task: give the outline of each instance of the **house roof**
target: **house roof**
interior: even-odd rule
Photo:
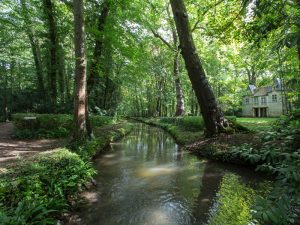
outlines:
[[[255,85],[249,85],[248,88],[251,92],[253,95],[254,93],[254,89],[255,91],[256,87]]]
[[[272,92],[272,86],[267,86],[263,87],[260,87],[255,89],[254,92],[254,96],[262,96],[266,95],[271,92]]]

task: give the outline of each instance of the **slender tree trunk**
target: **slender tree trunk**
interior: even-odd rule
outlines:
[[[102,5],[102,8],[100,16],[98,18],[98,31],[101,35],[101,37],[98,37],[95,42],[94,53],[93,58],[91,64],[90,73],[89,77],[87,81],[87,94],[86,107],[86,111],[88,111],[88,98],[99,78],[100,63],[101,57],[103,53],[103,32],[107,17],[108,17],[109,11],[110,10],[108,1],[106,0],[105,1]],[[89,116],[87,116],[87,131],[89,136],[93,138],[93,134],[92,127],[90,121]]]
[[[176,109],[175,116],[181,116],[185,115],[185,111],[184,98],[183,92],[180,80],[180,69],[179,71],[180,63],[180,50],[178,46],[178,36],[176,32],[176,29],[174,21],[171,17],[169,9],[169,7],[168,6],[167,10],[172,33],[174,49],[174,58],[173,71],[175,84],[176,96]]]
[[[189,24],[188,16],[186,8],[184,4],[183,0],[170,0],[174,17],[178,35],[180,42],[180,46],[182,53],[186,66],[187,71],[200,106],[206,129],[206,136],[210,137],[218,134],[219,130],[223,128],[225,119],[224,118],[220,108],[219,108],[211,88],[206,77],[205,72],[201,63],[200,59],[196,50]]]
[[[16,64],[14,60],[11,60],[10,69],[10,104],[9,108],[10,108],[8,116],[9,120],[11,120],[11,118],[13,111],[13,100],[14,100],[13,96],[13,92],[14,76],[15,72]]]
[[[38,41],[34,36],[33,32],[31,28],[32,22],[29,17],[28,15],[28,11],[25,0],[21,0],[21,4],[22,10],[24,17],[24,21],[26,25],[26,33],[29,39],[33,56],[34,61],[35,65],[36,72],[37,82],[38,91],[43,100],[45,99],[45,91],[44,82],[42,65],[41,58],[40,47]]]
[[[65,76],[65,84],[66,90],[65,88],[66,96],[66,102],[70,102],[72,101],[71,98],[71,87],[70,89],[71,84],[70,79],[71,81],[72,68],[69,66],[67,66],[67,70]]]
[[[74,8],[74,27],[75,35],[74,33],[75,55],[76,62],[75,65],[75,85],[74,106],[74,110],[75,130],[74,137],[75,141],[80,143],[84,142],[87,136],[86,127],[86,116],[88,112],[86,110],[86,97],[87,93],[86,86],[86,70],[85,47],[84,43],[85,41],[84,23],[83,6],[83,0],[74,0],[73,6]]]
[[[57,58],[59,59],[58,64],[58,69],[59,91],[61,100],[61,104],[64,105],[65,101],[65,67],[65,55],[64,50],[61,46],[59,49],[58,56]]]
[[[299,71],[298,71],[300,75],[300,40],[298,37],[297,47],[298,59]],[[297,0],[298,13],[300,10],[300,0]],[[297,22],[298,26],[298,30],[300,30],[300,24],[298,23]]]
[[[57,46],[58,48],[57,39],[57,31],[55,19],[54,6],[52,2],[52,0],[43,0],[44,8],[45,13],[48,25],[48,35],[49,47],[50,61],[48,70],[48,74],[50,83],[50,99],[52,111],[55,111],[57,102],[57,69],[58,65],[57,58]]]
[[[4,82],[4,85],[3,90],[4,88],[3,99],[3,111],[4,121],[8,121],[8,114],[7,97],[7,93],[8,81],[7,74],[6,63],[2,61],[0,69],[2,69],[2,71],[4,79],[3,78]]]
[[[181,85],[179,71],[179,51],[176,51],[175,55],[174,53],[174,76],[175,80],[176,98],[176,109],[175,116],[181,116],[185,115],[185,109],[183,91]]]

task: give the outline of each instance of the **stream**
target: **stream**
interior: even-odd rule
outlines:
[[[95,164],[98,174],[95,178],[98,184],[94,191],[87,194],[88,202],[80,208],[80,217],[85,225],[168,225],[211,224],[215,217],[219,216],[221,208],[218,202],[219,197],[227,193],[232,194],[234,199],[230,199],[233,205],[238,198],[234,197],[239,191],[230,193],[231,186],[226,189],[224,178],[228,175],[239,177],[233,187],[243,187],[248,190],[254,190],[257,184],[264,181],[264,177],[250,169],[226,164],[207,161],[182,150],[167,133],[160,129],[142,124],[136,124],[134,130],[122,140],[111,145],[111,150],[95,159]]]

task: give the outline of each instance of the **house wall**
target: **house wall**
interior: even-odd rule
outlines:
[[[269,93],[268,98],[268,116],[272,117],[276,117],[281,115],[283,114],[282,97],[282,93],[277,91],[272,91],[274,92]],[[276,94],[277,96],[277,102],[272,102],[272,95],[273,95]]]
[[[253,97],[249,96],[245,96],[243,100],[242,111],[242,116],[249,117],[254,117],[253,106],[254,102],[253,104]],[[246,104],[246,100],[244,99],[249,98],[249,104]]]
[[[277,117],[283,114],[282,97],[282,93],[279,91],[273,91],[269,93],[265,96],[258,96],[258,103],[256,104],[254,104],[254,99],[253,95],[244,96],[242,108],[242,116],[249,117],[254,117],[254,108],[258,108],[267,107],[267,116],[270,117]],[[277,95],[277,102],[273,102],[272,99],[272,95],[276,95],[275,94]],[[261,101],[261,97],[266,97],[266,104],[262,104]],[[246,104],[246,98],[249,98],[249,104]]]

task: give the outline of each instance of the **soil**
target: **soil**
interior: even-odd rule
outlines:
[[[13,166],[18,160],[31,157],[41,152],[46,151],[52,150],[59,147],[65,146],[67,142],[67,139],[53,139],[31,140],[17,140],[12,138],[13,132],[13,124],[10,122],[6,123],[0,123],[0,170],[6,167]]]

